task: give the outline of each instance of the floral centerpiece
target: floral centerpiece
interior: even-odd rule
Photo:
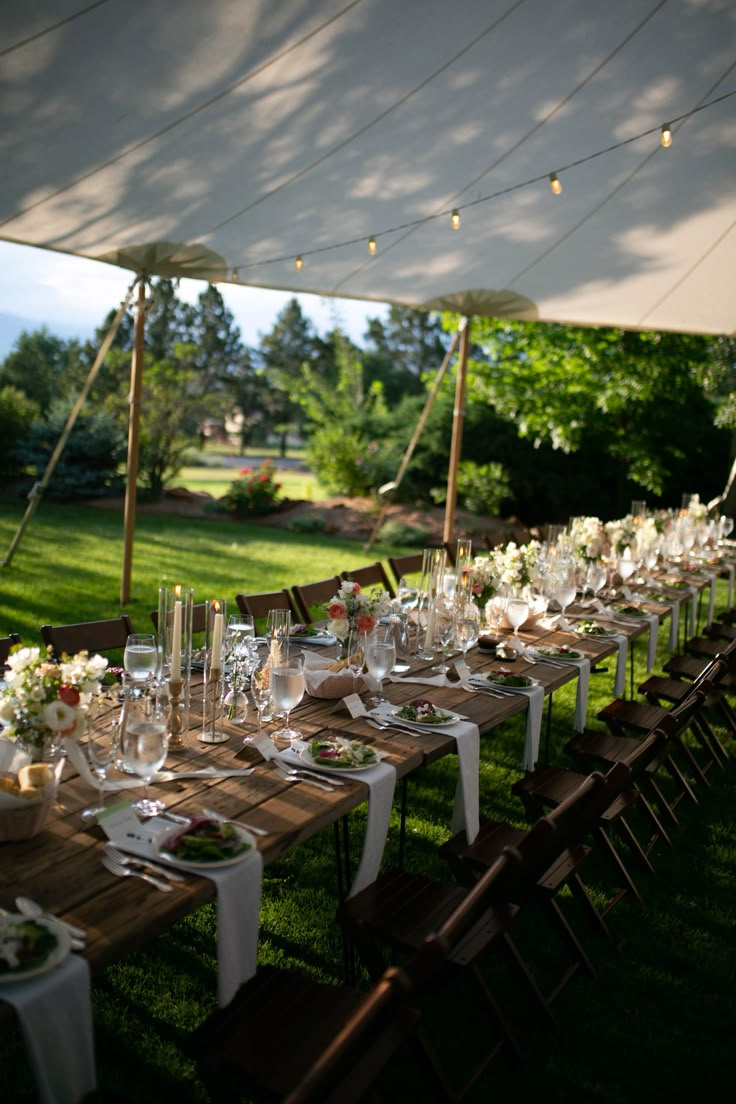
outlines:
[[[606,532],[602,522],[598,517],[578,517],[573,520],[570,527],[569,540],[572,547],[573,554],[580,557],[588,563],[599,559],[603,553],[606,537]]]
[[[78,739],[86,728],[86,716],[90,703],[99,693],[108,662],[106,658],[83,651],[71,656],[63,655],[59,662],[42,653],[38,647],[15,647],[7,660],[6,684],[0,691],[0,718],[5,724],[4,737],[24,743],[31,749],[41,751],[65,738]]]
[[[474,601],[483,614],[487,603],[495,594],[498,582],[494,560],[488,555],[474,557],[471,581],[471,591]]]
[[[636,537],[636,527],[632,515],[627,515],[626,517],[605,523],[605,529],[611,550],[615,556],[624,556],[626,550],[630,549]]]
[[[342,642],[346,641],[350,632],[369,633],[373,631],[379,619],[389,613],[391,606],[390,596],[384,589],[375,588],[369,592],[363,590],[359,584],[348,579],[342,582],[338,592],[326,605],[327,616],[330,622],[330,629],[337,639]]]
[[[533,580],[533,570],[539,555],[541,544],[537,541],[531,541],[524,545],[517,546],[515,542],[509,542],[503,549],[497,549],[490,553],[490,558],[493,564],[493,571],[498,584],[504,586],[509,587],[516,591],[530,585]]]

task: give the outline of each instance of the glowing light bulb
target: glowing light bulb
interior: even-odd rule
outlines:
[[[664,124],[661,130],[660,142],[663,148],[669,148],[672,143],[672,134],[669,124]]]
[[[458,230],[461,225],[461,221],[460,214],[458,210],[453,210],[451,216],[451,225],[454,230]]]
[[[376,253],[377,247],[375,238],[371,237],[368,242],[368,250],[370,255],[375,255]]]
[[[297,256],[295,260],[295,267],[297,271],[301,271],[303,266],[303,259],[301,256]]]
[[[554,195],[560,195],[562,191],[562,185],[559,179],[555,173],[550,173],[550,186],[551,190]]]

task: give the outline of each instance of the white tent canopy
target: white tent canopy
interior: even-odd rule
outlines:
[[[5,0],[0,11],[0,161],[0,238],[108,261],[154,274],[192,276],[259,286],[421,306],[457,304],[461,312],[558,321],[718,333],[736,330],[736,233],[736,4],[729,0],[392,0],[44,0]],[[673,146],[661,148],[660,128],[671,123]],[[562,195],[551,194],[550,173],[560,176]],[[455,208],[462,221],[456,232],[449,222]]]

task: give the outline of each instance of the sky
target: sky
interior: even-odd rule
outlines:
[[[134,276],[131,272],[111,265],[11,243],[0,242],[0,360],[9,353],[21,331],[37,329],[44,325],[56,336],[66,339],[91,337],[110,309],[117,308]],[[271,329],[276,317],[293,293],[222,284],[220,289],[226,304],[233,313],[244,343],[253,347]],[[310,318],[318,333],[323,334],[338,325],[358,344],[362,345],[368,317],[385,317],[388,308],[380,304],[343,299],[331,299],[300,293],[297,298],[306,317]],[[193,302],[206,286],[203,281],[182,280],[178,294],[184,300]]]

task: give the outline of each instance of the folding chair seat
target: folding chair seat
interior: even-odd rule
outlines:
[[[659,837],[669,844],[669,838],[643,791],[641,780],[649,770],[657,770],[667,752],[667,736],[655,731],[642,740],[627,738],[614,738],[605,732],[607,757],[601,756],[599,761],[608,766],[608,802],[590,828],[590,834],[617,879],[622,879],[623,885],[615,889],[609,903],[600,911],[603,917],[628,893],[641,903],[641,896],[611,836],[612,828],[624,843],[633,860],[647,873],[655,873],[648,855]],[[564,767],[546,766],[531,772],[512,786],[512,792],[521,799],[528,817],[532,819],[550,809],[559,808],[585,779],[585,775]],[[642,846],[627,819],[627,814],[637,806],[641,807],[653,830],[648,842]],[[593,755],[582,760],[583,769],[588,770],[595,762]],[[622,765],[628,774],[614,774],[614,769]]]
[[[357,582],[364,589],[375,587],[379,587],[387,591],[391,597],[395,597],[395,590],[381,561],[375,562],[364,566],[341,572],[341,579]]]
[[[0,638],[0,669],[4,668],[11,650],[15,646],[21,643],[21,638],[19,634],[12,633],[7,636]]]
[[[57,626],[45,625],[41,626],[41,633],[44,643],[52,648],[58,658],[62,653],[73,654],[82,650],[93,652],[103,652],[125,648],[128,636],[135,631],[129,615],[122,615],[116,618],[98,621],[65,624]]]
[[[574,950],[575,962],[546,994],[542,991],[511,937],[510,930],[518,913],[537,893],[539,880],[545,877],[566,849],[566,838],[558,829],[555,818],[564,816],[574,800],[585,795],[590,787],[601,784],[585,780],[580,795],[571,795],[567,803],[516,836],[514,846],[505,849],[517,857],[514,873],[498,883],[481,930],[462,964],[471,968],[475,984],[485,989],[479,965],[480,959],[493,948],[497,948],[522,982],[536,1012],[546,1025],[557,1026],[550,1005],[579,966],[593,973],[590,961],[561,914],[555,918],[568,948]],[[338,919],[372,975],[381,971],[386,950],[407,954],[415,951],[433,930],[442,924],[453,910],[459,907],[467,891],[457,885],[433,881],[424,875],[397,871],[388,873],[342,905],[338,912]],[[518,1044],[506,1034],[514,1052],[520,1052]]]
[[[293,623],[299,622],[299,615],[290,592],[285,588],[277,591],[246,594],[242,593],[236,594],[235,598],[239,611],[253,618],[254,624],[267,618],[269,611],[273,609],[281,609],[290,611]]]
[[[312,611],[314,607],[323,606],[337,593],[342,581],[340,577],[336,575],[325,579],[306,584],[296,585],[292,587],[293,596],[302,622],[309,625],[313,622]],[[320,615],[315,620],[322,620],[325,615]]]

